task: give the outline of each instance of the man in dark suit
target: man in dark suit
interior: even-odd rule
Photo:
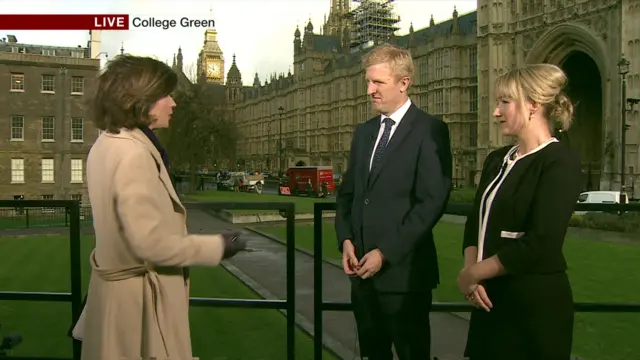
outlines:
[[[352,141],[348,167],[338,194],[335,226],[345,271],[352,279],[352,300],[359,338],[361,355],[373,360],[392,360],[392,343],[400,360],[425,360],[430,358],[430,332],[429,315],[432,299],[432,291],[439,282],[437,257],[432,230],[442,215],[451,190],[452,162],[448,127],[439,119],[427,114],[413,104],[406,93],[412,82],[414,66],[409,51],[389,45],[381,45],[370,52],[363,60],[368,87],[367,92],[379,114],[356,128]]]

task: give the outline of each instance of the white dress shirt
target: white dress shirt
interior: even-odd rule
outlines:
[[[411,100],[407,99],[405,103],[393,113],[389,116],[381,114],[380,121],[380,128],[378,134],[372,153],[370,160],[370,171],[372,164],[376,149],[384,132],[384,126],[383,121],[387,118],[391,118],[395,122],[391,128],[391,132],[389,137],[389,141],[391,141],[392,137],[400,122],[405,115],[411,105]]]

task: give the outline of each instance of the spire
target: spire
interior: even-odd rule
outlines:
[[[121,55],[124,54],[123,41],[121,44],[120,53]]]
[[[176,61],[177,59],[176,65],[178,69],[182,70],[183,68],[183,57],[181,47],[179,47],[177,56]]]
[[[432,14],[430,19],[430,23],[429,25],[430,27],[435,25],[435,20],[434,22],[433,14]]]
[[[173,57],[172,68],[175,68],[176,66],[176,55],[174,52]]]

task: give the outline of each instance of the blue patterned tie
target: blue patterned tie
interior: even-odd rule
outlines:
[[[379,163],[390,138],[391,131],[392,127],[396,122],[390,118],[386,118],[381,122],[385,125],[384,130],[379,142],[374,152],[373,161],[371,167],[371,171],[373,171]]]

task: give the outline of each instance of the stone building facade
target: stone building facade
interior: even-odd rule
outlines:
[[[86,93],[99,72],[100,62],[96,57],[99,46],[91,47],[56,47],[24,44],[18,43],[14,36],[0,41],[0,129],[0,184],[0,198],[8,200],[21,198],[30,200],[47,199],[87,199],[86,190],[85,163],[88,152],[98,135],[98,131],[86,117],[83,105]],[[95,31],[89,44],[99,44],[99,34]]]
[[[331,165],[337,173],[346,171],[351,138],[356,126],[375,116],[366,92],[366,84],[361,63],[362,57],[372,47],[366,45],[354,50],[345,45],[349,43],[343,19],[347,9],[333,6],[322,35],[314,33],[314,25],[310,22],[301,30],[296,28],[293,42],[294,50],[293,73],[273,75],[262,85],[256,75],[253,86],[242,90],[242,100],[235,105],[237,123],[243,136],[238,145],[238,157],[241,167],[259,170],[265,169],[276,170],[291,166],[301,160],[310,165]],[[416,31],[411,27],[408,35],[392,37],[389,42],[410,49],[415,61],[414,82],[409,92],[415,104],[429,112],[440,116],[449,124],[452,134],[452,146],[455,154],[454,175],[456,183],[471,185],[476,168],[477,108],[477,67],[476,12],[460,16],[455,9],[451,20],[436,25],[432,18],[429,27]],[[280,152],[280,137],[282,135],[282,151]]]
[[[634,20],[640,16],[640,0],[594,0],[578,1],[564,0],[546,1],[540,0],[518,1],[478,0],[478,49],[479,95],[477,164],[481,165],[488,152],[511,141],[499,135],[499,123],[491,116],[492,110],[493,77],[507,70],[528,63],[553,63],[563,68],[569,77],[568,94],[576,104],[574,124],[567,133],[558,136],[580,151],[585,175],[585,188],[609,190],[620,188],[621,164],[622,112],[626,111],[626,123],[628,127],[624,149],[626,156],[624,174],[629,193],[640,196],[640,186],[635,182],[640,168],[640,107],[622,99],[622,77],[619,73],[618,63],[623,56],[630,61],[629,72],[626,76],[626,99],[640,98],[640,23]]]
[[[621,176],[621,148],[625,150],[625,182],[637,198],[640,193],[636,178],[640,171],[640,105],[632,106],[633,100],[640,98],[640,22],[632,20],[640,15],[640,0],[478,0],[477,11],[460,16],[454,9],[450,20],[437,24],[432,19],[428,27],[390,38],[388,42],[410,49],[417,68],[410,94],[413,101],[424,110],[440,117],[449,124],[454,158],[454,183],[470,187],[476,183],[485,158],[490,151],[515,141],[500,135],[498,122],[494,118],[493,79],[504,71],[530,63],[548,62],[559,65],[569,76],[568,94],[576,104],[574,126],[567,132],[556,135],[580,151],[583,163],[585,189],[619,189]],[[342,1],[334,0],[321,34],[315,33],[312,22],[294,32],[293,72],[272,75],[262,83],[256,74],[252,86],[239,86],[240,71],[229,72],[226,80],[227,98],[233,99],[230,108],[242,135],[237,148],[238,167],[250,170],[276,170],[290,166],[301,160],[311,165],[332,165],[337,173],[346,170],[350,142],[355,127],[373,116],[366,90],[361,60],[370,47],[352,48],[348,46],[348,22],[343,21],[348,10]],[[622,80],[617,64],[623,56],[631,62],[626,77],[626,99],[622,99]],[[623,110],[628,128],[624,147],[621,141]]]

